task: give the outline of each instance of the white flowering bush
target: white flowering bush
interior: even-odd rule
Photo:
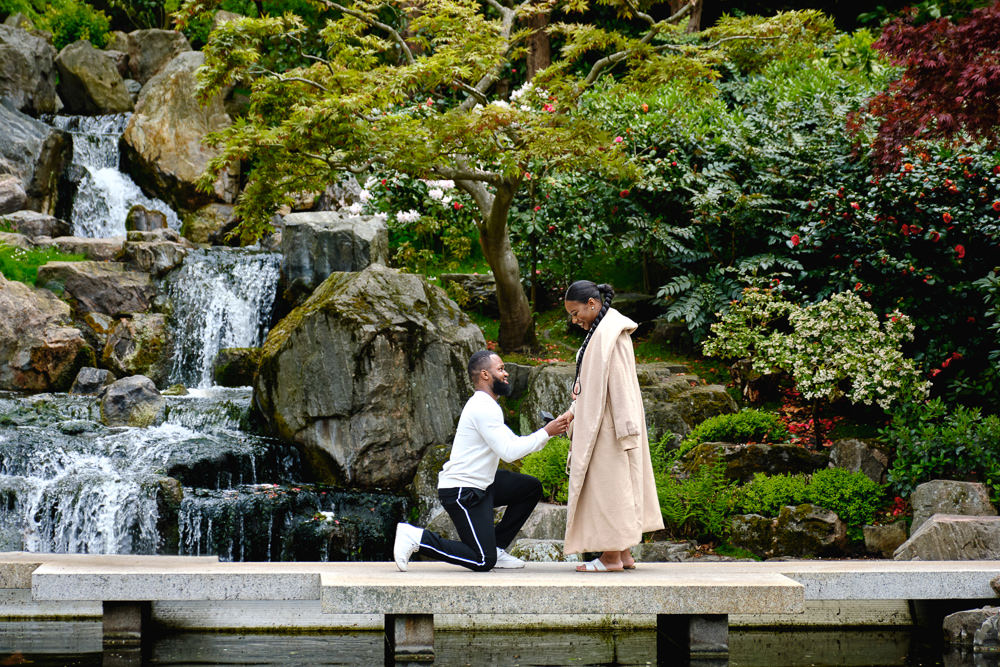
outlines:
[[[852,292],[839,293],[813,305],[799,306],[766,289],[748,289],[711,329],[711,334],[703,345],[704,354],[725,358],[749,358],[754,370],[763,373],[785,371],[791,375],[799,392],[808,400],[833,402],[843,397],[856,404],[877,405],[886,410],[895,404],[925,399],[931,384],[923,379],[913,360],[906,357],[902,350],[903,343],[913,339],[913,326],[909,317],[897,310],[886,314],[882,321],[868,304]]]

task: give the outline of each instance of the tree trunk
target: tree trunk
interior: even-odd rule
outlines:
[[[548,34],[544,30],[549,22],[549,14],[537,14],[529,19],[526,23],[533,31],[528,40],[528,51],[526,61],[526,80],[530,81],[534,77],[535,73],[551,65],[551,48]]]
[[[686,27],[686,33],[692,33],[699,32],[701,28],[701,21],[703,9],[703,0],[694,0],[694,6],[689,16],[688,23]]]
[[[508,216],[517,188],[517,184],[501,183],[486,210],[480,205],[483,215],[483,222],[479,227],[481,244],[485,256],[493,272],[496,283],[497,299],[500,313],[499,344],[502,351],[508,352],[536,346],[536,340],[531,309],[520,280],[520,273],[518,261],[511,248],[508,227]]]

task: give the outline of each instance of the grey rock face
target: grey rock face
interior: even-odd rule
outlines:
[[[120,319],[111,329],[101,355],[102,365],[112,369],[118,376],[141,375],[146,376],[157,385],[165,386],[169,375],[172,347],[165,316],[157,313],[135,313],[131,317]]]
[[[127,241],[123,244],[120,259],[128,263],[140,271],[160,276],[181,265],[188,253],[187,247],[179,243],[167,241]]]
[[[985,619],[980,627],[975,633],[973,640],[973,645],[977,650],[994,652],[1000,649],[1000,614],[993,614]]]
[[[877,448],[857,439],[844,439],[834,442],[830,449],[830,466],[843,468],[852,472],[861,472],[877,483],[884,484],[889,460],[887,455]]]
[[[70,223],[50,215],[28,210],[20,210],[15,212],[4,215],[2,219],[12,226],[15,232],[31,237],[37,237],[41,236],[56,237],[69,235],[73,230]]]
[[[60,174],[71,159],[72,146],[69,136],[66,132],[51,127],[5,105],[0,104],[0,150],[0,173],[11,175],[18,178],[26,195],[25,208],[51,214],[55,209],[58,198],[58,186]]]
[[[125,226],[127,231],[154,231],[159,229],[163,229],[168,227],[166,215],[160,211],[148,209],[141,205],[134,205],[129,211],[126,218]]]
[[[388,260],[388,234],[385,222],[380,218],[368,216],[344,216],[335,212],[302,212],[285,215],[281,246],[282,256],[282,273],[291,294],[308,294],[333,272],[359,271],[374,263],[386,264]]]
[[[933,480],[917,486],[910,499],[913,510],[913,518],[911,529],[914,533],[928,519],[935,514],[967,515],[972,516],[997,516],[997,511],[990,501],[988,492],[983,484],[948,480]]]
[[[909,539],[896,550],[892,557],[896,560],[1000,560],[1000,517],[992,516],[979,517],[959,515],[935,514],[912,533]]]
[[[517,537],[535,539],[563,539],[566,531],[567,506],[548,503],[539,503],[523,526]]]
[[[69,391],[70,394],[85,395],[99,395],[103,390],[107,386],[114,382],[115,378],[111,372],[105,369],[100,369],[92,367],[85,367],[80,369]]]
[[[226,204],[217,204],[213,203],[191,212],[184,214],[181,230],[182,235],[193,243],[202,244],[209,244],[233,219],[233,206]]]
[[[439,276],[442,286],[449,284],[457,285],[468,297],[468,302],[463,304],[463,309],[474,311],[490,317],[499,317],[499,310],[496,295],[496,283],[492,274],[487,273],[481,274],[446,273]]]
[[[981,608],[956,612],[946,616],[943,621],[942,628],[945,641],[951,644],[973,644],[976,633],[987,619],[1000,614],[1000,607],[986,606]]]
[[[7,175],[9,176],[0,176],[0,215],[11,213],[21,210],[25,205],[27,201],[27,197],[22,184],[18,177]]]
[[[190,51],[191,47],[186,38],[182,33],[175,31],[155,29],[133,31],[128,34],[126,48],[122,49],[120,44],[116,48],[128,51],[128,63],[132,78],[142,84],[146,83],[159,72],[175,57],[181,53]]]
[[[374,264],[359,273],[332,273],[307,301],[278,323],[267,337],[254,391],[254,403],[273,432],[284,439],[302,443],[317,474],[361,487],[402,488],[412,479],[422,452],[432,443],[451,442],[458,415],[471,392],[465,369],[470,353],[486,346],[480,330],[437,287],[429,285],[423,278]]]
[[[132,111],[132,102],[115,60],[106,53],[95,48],[87,40],[80,40],[63,48],[56,59],[56,63],[60,76],[58,91],[69,112],[80,114],[95,114],[118,113]]]
[[[637,561],[648,562],[682,562],[688,560],[694,554],[697,543],[693,541],[656,541],[637,545],[630,550]]]
[[[907,540],[907,529],[904,521],[897,521],[890,524],[877,526],[867,525],[863,527],[863,532],[866,550],[870,553],[879,554],[886,558],[891,558],[896,549]]]
[[[213,201],[233,202],[237,189],[235,174],[222,174],[209,195],[197,189],[196,183],[217,151],[203,145],[202,138],[209,132],[220,130],[230,125],[231,121],[224,108],[221,95],[216,95],[204,105],[196,99],[196,70],[205,62],[202,52],[186,51],[176,56],[143,87],[123,136],[122,147],[123,168],[144,188],[179,209],[193,210]]]
[[[48,245],[52,245],[64,253],[82,255],[91,260],[101,262],[111,261],[121,253],[124,241],[124,237],[90,238],[70,236],[60,236],[52,239]]]
[[[771,519],[755,514],[732,516],[730,544],[746,549],[763,558],[778,556],[804,557],[809,556],[828,556],[841,554],[847,543],[846,526],[833,511],[814,505],[805,504],[797,506],[786,506],[781,509],[777,518]]]
[[[237,387],[252,386],[261,358],[261,348],[225,348],[220,350],[213,364],[213,381],[217,386]]]
[[[94,354],[79,330],[69,325],[70,308],[47,290],[33,288],[21,283],[7,280],[0,275],[0,349],[0,389],[31,391],[64,391],[69,387],[80,368],[94,365]]]
[[[529,562],[560,562],[571,561],[575,562],[580,560],[579,555],[573,554],[567,557],[564,552],[564,539],[539,539],[519,538],[509,547],[508,552],[516,557]]]
[[[152,380],[147,377],[137,375],[120,379],[108,386],[100,405],[102,422],[108,426],[122,426],[145,427],[162,423],[164,416],[165,400],[160,394]]]
[[[703,443],[689,450],[682,459],[682,465],[685,470],[694,470],[710,463],[720,456],[726,467],[726,477],[742,484],[750,481],[755,473],[762,472],[772,475],[781,474],[811,473],[827,466],[828,459],[826,453],[812,452],[796,445],[786,443],[774,444],[753,443],[749,444],[717,443]]]
[[[19,27],[8,25],[0,25],[0,98],[18,110],[29,114],[56,113],[62,106],[56,93],[56,70],[54,66],[57,51],[46,40]]]
[[[123,263],[82,261],[78,262],[50,262],[39,268],[37,283],[58,291],[62,291],[65,297],[71,300],[77,312],[95,312],[115,316],[147,311],[156,290],[148,274],[128,270]]]

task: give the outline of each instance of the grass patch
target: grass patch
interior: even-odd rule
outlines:
[[[7,279],[21,282],[31,285],[35,285],[39,267],[51,261],[81,261],[86,259],[86,255],[78,254],[66,254],[53,247],[29,250],[0,244],[0,271]]]
[[[763,559],[755,554],[745,549],[726,543],[724,543],[719,545],[714,549],[715,553],[721,556],[746,559],[747,558],[757,561],[762,561]]]

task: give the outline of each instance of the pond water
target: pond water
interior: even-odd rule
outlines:
[[[69,665],[237,665],[380,665],[383,661],[383,638],[380,632],[351,632],[325,635],[231,634],[182,633],[162,636],[154,641],[145,655],[125,650],[102,650],[100,621],[73,622],[0,622],[0,665],[30,664],[42,667]],[[976,654],[944,650],[926,641],[935,634],[907,629],[792,631],[734,630],[730,632],[730,660],[692,661],[692,665],[742,667],[815,666],[1000,667],[1000,654]],[[436,665],[475,666],[484,665],[679,665],[676,656],[667,656],[658,664],[655,633],[651,630],[576,632],[562,630],[529,632],[437,632],[435,638]]]

